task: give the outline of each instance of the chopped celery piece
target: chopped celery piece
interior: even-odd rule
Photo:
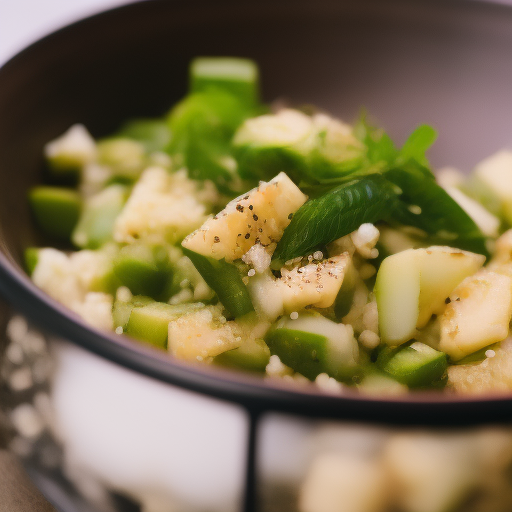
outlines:
[[[191,311],[203,308],[203,304],[170,305],[166,303],[158,302],[154,302],[149,304],[138,307],[132,309],[126,328],[126,334],[138,339],[148,342],[155,346],[162,348],[167,348],[168,332],[168,326],[171,321]]]
[[[248,291],[236,266],[223,260],[218,260],[201,255],[187,249],[183,249],[184,254],[190,259],[205,281],[216,293],[220,301],[233,317],[239,317],[254,310],[252,302]]]
[[[437,384],[441,384],[447,368],[447,357],[445,353],[436,350],[420,342],[415,342],[410,345],[397,348],[391,348],[387,347],[381,350],[377,359],[376,364],[381,370],[395,379],[411,388],[433,387]]]
[[[256,105],[259,99],[259,73],[257,65],[254,61],[247,59],[228,57],[200,57],[193,60],[190,67],[190,90],[192,93],[206,91],[210,89],[219,89],[231,93],[244,103],[251,106]]]
[[[147,152],[164,151],[170,142],[171,134],[169,129],[165,121],[158,119],[135,119],[123,125],[117,134],[118,137],[125,139],[132,139],[140,143]]]
[[[124,329],[126,329],[131,313],[133,309],[147,305],[155,301],[151,297],[143,296],[133,296],[129,301],[115,300],[113,308],[113,318],[114,328],[121,327]]]
[[[137,179],[144,167],[145,163],[145,150],[143,145],[138,141],[127,138],[118,138],[110,138],[99,141],[97,145],[98,151],[98,163],[108,166],[111,170],[112,178],[121,178],[129,181]]]
[[[78,222],[72,234],[72,241],[77,247],[84,248],[95,249],[112,239],[112,231],[115,220],[121,211],[128,195],[128,187],[118,184],[114,184],[106,188],[97,194],[87,199]]]
[[[242,345],[238,348],[226,351],[220,354],[214,358],[213,362],[221,366],[242,369],[247,371],[260,372],[264,372],[269,361],[270,356],[270,352],[268,347],[262,339],[247,339],[242,341]]]
[[[118,255],[114,258],[113,265],[114,273],[123,285],[129,288],[132,293],[136,295],[146,295],[155,298],[159,298],[162,291],[166,289],[172,277],[167,251],[165,247],[161,246],[151,246],[144,243],[135,243],[121,248]]]
[[[355,373],[358,356],[358,348],[351,329],[342,324],[338,324],[318,314],[306,314],[293,321],[288,318],[282,318],[273,329],[267,333],[265,340],[272,354],[277,354],[283,363],[313,381],[320,373],[325,373],[339,380],[350,378]]]
[[[37,224],[45,234],[61,240],[69,240],[71,234],[79,218],[82,205],[81,199],[79,195],[76,191],[71,189],[43,186],[39,186],[31,189],[29,196],[30,205],[35,220]]]
[[[29,275],[31,276],[37,265],[39,257],[39,249],[34,247],[28,247],[24,252],[24,257],[25,267]]]

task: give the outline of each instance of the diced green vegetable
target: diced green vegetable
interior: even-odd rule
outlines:
[[[257,339],[245,339],[240,347],[232,350],[225,351],[214,358],[213,362],[221,366],[241,369],[254,372],[264,372],[270,357],[270,350],[263,340]]]
[[[114,328],[122,327],[124,331],[125,330],[129,320],[131,312],[135,308],[141,307],[149,304],[155,302],[151,297],[141,296],[133,296],[129,301],[115,300],[113,308],[113,318]]]
[[[32,275],[32,274],[36,267],[38,262],[39,256],[39,249],[34,247],[30,247],[24,250],[24,257],[25,267],[28,275]]]
[[[147,295],[155,298],[159,298],[162,292],[169,286],[172,276],[168,255],[166,248],[162,246],[152,246],[145,243],[134,243],[121,248],[119,253],[115,258],[113,262],[114,273],[123,285],[129,288],[132,293],[136,295]]]
[[[128,122],[122,126],[117,134],[118,137],[125,139],[132,139],[140,143],[148,153],[156,151],[164,151],[170,143],[171,134],[166,122],[159,119],[135,119]]]
[[[47,235],[62,240],[69,240],[71,234],[79,218],[82,206],[82,201],[79,194],[74,190],[70,189],[44,186],[39,186],[31,189],[29,196],[30,205],[35,221],[40,229]]]
[[[218,260],[201,255],[187,249],[183,249],[184,254],[190,259],[205,281],[216,293],[221,303],[229,312],[235,318],[242,316],[254,310],[252,302],[248,291],[236,266],[223,260]]]
[[[123,179],[129,182],[137,179],[144,167],[146,156],[144,146],[139,142],[133,139],[116,137],[100,140],[97,145],[98,153],[98,163],[107,166],[110,170],[113,179]]]
[[[281,361],[286,365],[310,379],[314,380],[320,373],[325,373],[339,380],[351,377],[355,371],[358,354],[357,344],[352,335],[343,324],[338,324],[320,315],[306,314],[295,320],[283,318],[267,333],[265,340],[272,354],[278,355]]]
[[[420,342],[415,342],[410,345],[395,349],[389,348],[383,348],[377,359],[377,366],[389,375],[398,381],[412,388],[429,387],[441,382],[447,368],[447,356],[442,352],[436,350]]]
[[[190,92],[201,92],[216,89],[228,92],[239,99],[241,102],[250,106],[255,106],[259,100],[259,73],[258,68],[254,61],[247,59],[228,57],[201,57],[193,60],[190,66]]]
[[[146,305],[133,308],[130,315],[126,328],[126,334],[140,340],[148,342],[153,345],[160,348],[167,348],[168,332],[168,326],[171,321],[191,311],[205,307],[201,304],[171,305],[160,302],[153,302]]]
[[[128,193],[128,187],[119,184],[115,184],[107,187],[97,194],[87,199],[84,206],[78,222],[72,234],[72,240],[75,245],[81,248],[86,248],[95,249],[100,247],[106,242],[112,240],[112,233],[115,220],[121,211],[125,203]]]

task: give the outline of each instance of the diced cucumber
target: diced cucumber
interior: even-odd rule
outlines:
[[[131,292],[136,295],[147,295],[155,298],[159,298],[162,291],[167,288],[172,277],[167,251],[165,247],[161,246],[151,246],[145,243],[133,243],[122,248],[114,259],[113,264],[114,272],[122,284],[130,289]]]
[[[415,251],[410,249],[386,258],[382,263],[378,272],[374,291],[377,301],[379,317],[379,329],[381,338],[386,342],[392,345],[397,345],[411,339],[415,332],[419,311],[420,279],[420,273],[416,263]]]
[[[193,60],[190,66],[190,88],[191,92],[199,92],[206,91],[213,88],[222,90],[231,93],[244,103],[248,105],[253,106],[257,104],[259,99],[259,74],[257,65],[254,61],[247,59],[227,57],[200,57]]]
[[[267,333],[265,340],[272,354],[277,354],[283,363],[313,381],[320,373],[325,373],[339,380],[347,379],[354,374],[358,357],[358,346],[353,336],[351,328],[342,324],[338,324],[318,314],[305,314],[294,320],[283,318]]]
[[[299,180],[307,164],[305,157],[298,149],[309,138],[312,127],[312,122],[310,117],[296,110],[285,109],[276,114],[268,114],[246,120],[237,131],[233,139],[234,150],[238,165],[238,172],[242,177],[268,180],[280,172],[286,172],[293,180]]]
[[[221,303],[229,312],[235,318],[242,316],[254,310],[252,302],[248,291],[236,266],[223,260],[218,260],[204,256],[184,248],[183,252],[190,259],[205,281],[216,293]]]
[[[270,357],[270,350],[263,340],[259,339],[247,339],[242,341],[241,347],[231,350],[225,351],[214,358],[213,362],[221,366],[233,368],[237,368],[249,371],[258,372],[264,372]]]
[[[109,186],[97,194],[88,199],[84,206],[78,222],[72,234],[72,240],[75,245],[81,248],[95,249],[112,239],[112,233],[115,220],[121,211],[126,201],[128,193],[128,187],[121,185],[115,184]]]
[[[134,296],[129,301],[115,300],[113,307],[113,320],[114,328],[121,327],[125,330],[129,320],[131,312],[135,308],[141,307],[149,304],[155,302],[151,297],[143,296]]]
[[[168,332],[169,323],[179,317],[187,313],[204,307],[203,304],[170,305],[166,303],[154,302],[147,305],[133,308],[130,315],[126,328],[126,334],[132,337],[148,342],[156,347],[167,348]]]
[[[35,220],[39,228],[46,234],[52,237],[62,240],[69,240],[71,234],[79,218],[82,206],[82,201],[79,195],[76,191],[71,189],[43,186],[39,186],[31,189],[29,196],[30,205]]]
[[[165,121],[158,119],[135,119],[123,125],[117,134],[118,137],[125,139],[132,139],[140,143],[148,153],[158,151],[164,151],[170,142],[171,134],[169,129]]]
[[[98,163],[107,166],[110,170],[112,174],[112,178],[120,178],[127,181],[134,180],[139,176],[143,169],[145,164],[145,150],[143,145],[139,142],[132,139],[119,137],[106,139],[99,141],[97,146],[98,150]]]
[[[34,247],[28,247],[24,252],[24,257],[25,267],[28,275],[32,275],[34,270],[37,265],[39,257],[39,249]]]
[[[411,388],[430,387],[440,383],[447,369],[447,357],[445,353],[436,350],[420,342],[414,342],[410,345],[401,347],[394,349],[387,347],[383,348],[379,354],[376,364],[380,369],[393,378]]]
[[[433,246],[427,248],[409,249],[388,257],[382,262],[376,280],[375,291],[379,312],[379,325],[381,337],[389,345],[397,345],[410,339],[414,336],[416,328],[423,328],[434,314],[443,313],[446,298],[465,277],[473,274],[484,264],[485,256],[447,247]]]

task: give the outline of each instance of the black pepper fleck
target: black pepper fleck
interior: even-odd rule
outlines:
[[[258,220],[258,216],[255,214],[253,214],[253,218],[255,222],[256,221]]]
[[[245,235],[245,239],[249,239],[250,237],[250,233],[246,233]]]
[[[236,210],[240,212],[243,212],[244,211],[244,207],[242,205],[238,204],[236,206]]]
[[[249,208],[252,212],[253,208],[253,205],[249,205]]]
[[[214,236],[214,243],[218,243],[220,242],[220,238],[218,236]]]

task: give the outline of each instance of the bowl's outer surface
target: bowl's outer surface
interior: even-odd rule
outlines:
[[[0,69],[0,291],[18,309],[37,322],[107,358],[148,375],[201,392],[241,403],[255,411],[270,409],[315,416],[409,424],[460,424],[512,420],[512,398],[461,398],[445,395],[416,395],[390,401],[352,396],[336,397],[271,386],[249,376],[209,369],[192,369],[124,339],[95,332],[35,288],[21,270],[24,248],[38,242],[30,221],[26,196],[28,188],[42,179],[42,145],[78,121],[86,125],[96,137],[106,135],[130,117],[163,115],[186,91],[188,62],[196,55],[235,55],[255,58],[261,66],[264,100],[286,97],[292,104],[313,103],[347,120],[354,120],[362,106],[400,142],[419,123],[430,123],[438,129],[441,138],[430,154],[435,165],[456,165],[466,170],[481,158],[512,142],[512,101],[509,94],[512,81],[512,8],[470,1],[328,1],[239,2],[230,0],[220,2],[148,0],[98,15],[53,34],[24,51]]]

